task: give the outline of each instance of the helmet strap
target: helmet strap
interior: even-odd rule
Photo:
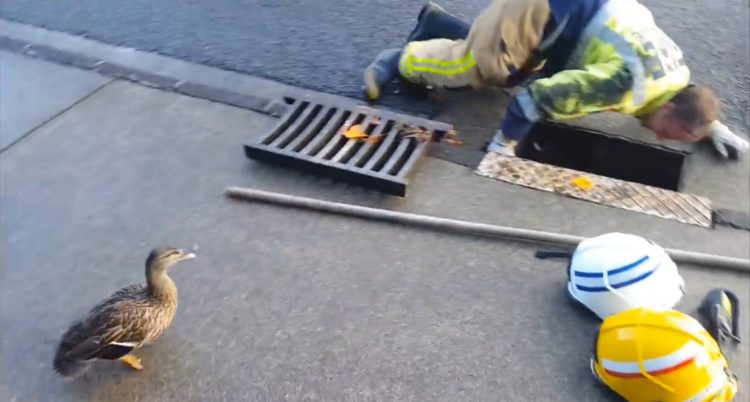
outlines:
[[[672,387],[666,384],[650,374],[648,372],[645,367],[643,355],[641,338],[638,333],[642,327],[640,319],[643,315],[643,312],[639,317],[635,328],[636,334],[635,338],[639,370],[641,374],[652,382],[669,391],[670,392],[674,393],[676,390]]]

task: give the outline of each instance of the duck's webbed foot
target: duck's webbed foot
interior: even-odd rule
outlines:
[[[133,369],[138,371],[143,370],[143,368],[142,363],[140,358],[132,354],[128,354],[118,359]]]

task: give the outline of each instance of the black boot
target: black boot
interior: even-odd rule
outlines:
[[[401,49],[388,49],[380,52],[373,61],[364,71],[364,79],[366,96],[371,101],[378,99],[383,87],[397,75],[401,53]]]
[[[457,39],[464,39],[468,36],[471,26],[471,24],[465,22],[459,18],[449,13],[441,7],[433,2],[430,2],[422,8],[418,17],[417,25],[408,37],[407,42],[418,41],[440,38],[456,40]]]

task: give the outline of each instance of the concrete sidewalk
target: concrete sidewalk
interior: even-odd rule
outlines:
[[[2,277],[0,281],[0,395],[8,401],[121,401],[358,400],[433,401],[493,400],[586,401],[617,400],[609,393],[595,386],[587,365],[597,321],[566,303],[564,263],[533,259],[533,246],[458,236],[227,200],[223,189],[233,184],[399,210],[589,236],[615,230],[647,235],[666,246],[743,257],[750,255],[748,233],[726,228],[706,230],[482,179],[464,167],[430,157],[422,166],[407,199],[398,199],[283,169],[250,162],[242,154],[242,145],[260,138],[275,120],[254,112],[161,91],[2,52],[3,136],[7,148],[0,154],[2,245]],[[67,324],[116,288],[142,280],[143,263],[150,248],[164,244],[197,248],[198,258],[174,271],[181,304],[174,325],[159,343],[141,352],[146,370],[134,373],[117,364],[98,364],[89,382],[66,383],[50,369],[57,340]],[[688,294],[678,308],[691,313],[707,290],[720,286],[736,291],[744,307],[750,305],[750,277],[684,265]],[[749,396],[750,351],[744,343],[732,361],[741,381],[741,401]],[[742,336],[749,334],[748,320],[742,320]]]

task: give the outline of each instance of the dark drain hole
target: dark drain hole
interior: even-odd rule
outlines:
[[[379,148],[383,144],[384,140],[381,139],[381,141],[369,146],[365,153],[355,165],[357,167],[362,168],[372,157]],[[390,133],[396,123],[392,120],[388,120],[383,128],[380,132],[381,135],[386,136]],[[391,135],[398,135],[398,133],[394,133],[396,134]]]
[[[387,173],[391,175],[396,175],[402,169],[406,162],[409,158],[416,147],[416,140],[407,140],[408,141],[405,151],[395,157],[399,158],[392,168]]]
[[[329,122],[335,112],[335,109],[329,109],[323,117],[313,129],[309,130],[308,134],[294,149],[295,152],[299,152],[308,145],[311,141],[322,129],[325,124]]]
[[[290,143],[296,139],[304,129],[308,127],[311,121],[321,112],[322,106],[320,105],[316,105],[304,120],[297,126],[295,131],[291,133],[279,144],[279,148],[283,148],[287,147]]]
[[[351,158],[355,156],[358,152],[367,143],[360,141],[352,144],[346,153],[342,157],[339,162],[346,164],[351,160]],[[378,124],[378,123],[369,122],[363,130],[367,135],[372,135],[374,131]]]
[[[517,146],[517,156],[543,163],[628,181],[662,188],[678,192],[682,186],[682,170],[686,155],[683,153],[614,137],[592,130],[577,128],[555,123],[537,123],[528,137]]]
[[[383,134],[387,134],[388,133],[392,130],[395,124],[395,121],[391,120],[388,120],[383,130],[382,131]]]
[[[328,153],[323,156],[324,159],[329,160],[339,152],[346,144],[349,140],[345,136],[341,135],[342,136],[335,136],[334,140],[338,141],[333,146]],[[347,127],[351,127],[355,125],[358,125],[362,123],[366,116],[363,114],[358,114],[356,118],[349,124],[345,123]]]
[[[317,143],[308,153],[309,156],[316,155],[323,150],[323,149],[338,132],[344,124],[349,117],[352,112],[346,111],[337,119],[334,125],[330,127],[328,131],[324,133],[324,135]]]
[[[401,140],[402,141],[401,137],[398,133],[397,135],[387,148],[385,150],[380,159],[374,164],[373,169],[374,171],[379,172],[383,168],[398,146]]]
[[[345,164],[349,162],[350,160],[356,153],[364,144],[364,142],[355,142],[349,149],[339,162]]]
[[[275,131],[265,138],[262,142],[265,145],[269,145],[281,135],[291,124],[295,122],[302,112],[309,104],[309,102],[304,102],[300,105],[297,105],[293,111],[292,115],[281,125],[275,129]]]

